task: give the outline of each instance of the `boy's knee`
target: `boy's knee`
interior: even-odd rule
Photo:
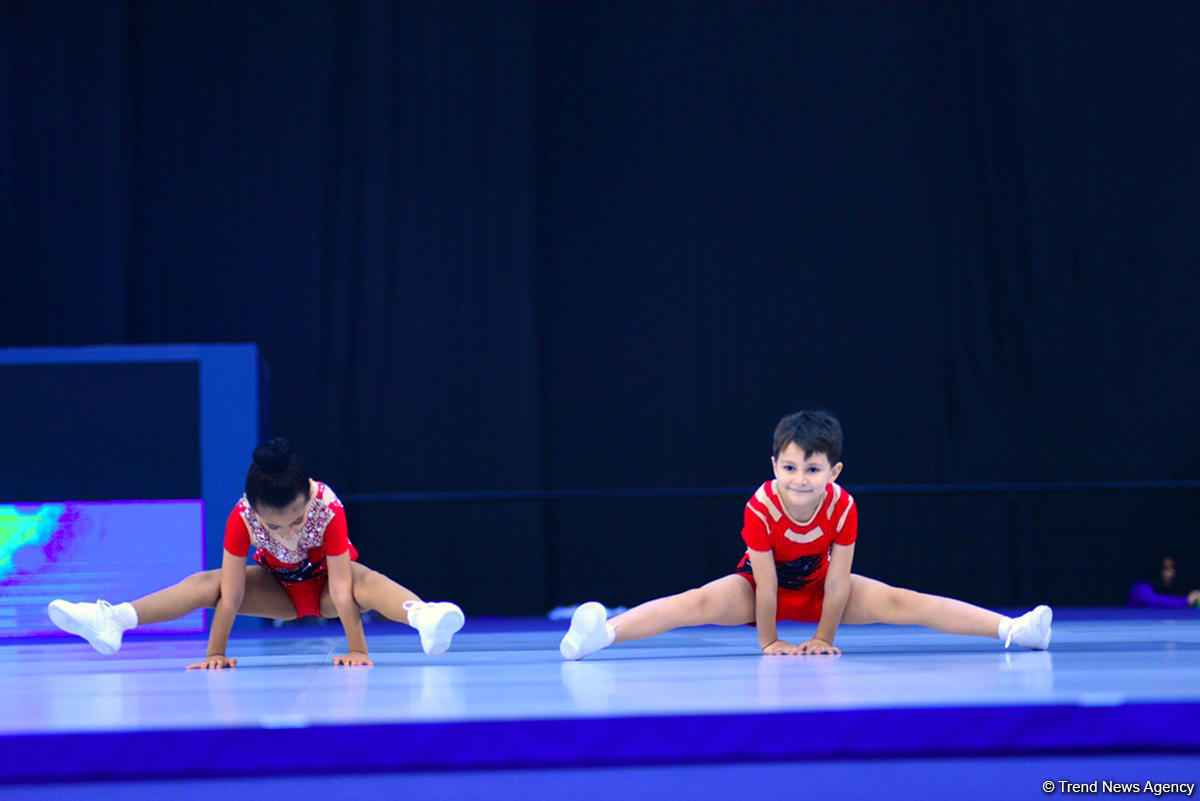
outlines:
[[[893,613],[902,615],[910,613],[915,609],[919,602],[919,593],[908,589],[890,588],[887,598],[889,611]]]
[[[689,618],[698,619],[705,619],[711,615],[714,605],[711,597],[701,589],[693,589],[682,593],[680,597]]]

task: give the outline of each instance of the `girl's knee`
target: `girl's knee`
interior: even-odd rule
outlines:
[[[220,570],[209,570],[194,573],[185,578],[182,583],[192,591],[199,595],[202,606],[215,606],[220,594]]]
[[[334,619],[339,617],[338,609],[328,591],[322,595],[319,601],[319,610],[321,618],[330,619]]]
[[[352,587],[356,590],[361,589],[370,590],[376,585],[380,576],[377,572],[367,567],[356,564],[356,568],[352,570]]]
[[[352,579],[351,590],[354,600],[364,611],[373,608],[374,604],[372,602],[375,598],[375,594],[380,585],[381,574],[371,569],[357,564],[352,573]]]

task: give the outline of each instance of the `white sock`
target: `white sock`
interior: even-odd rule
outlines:
[[[125,631],[136,627],[138,623],[138,618],[136,610],[131,603],[125,602],[112,607],[114,614],[114,619],[117,624],[121,626]]]
[[[416,614],[422,609],[428,606],[428,602],[416,600],[410,600],[403,603],[403,607],[406,613],[407,620],[407,624],[413,628],[419,630],[414,618]]]
[[[1003,616],[998,627],[998,639],[1005,641],[1008,637],[1010,629],[1014,621],[1011,617]]]

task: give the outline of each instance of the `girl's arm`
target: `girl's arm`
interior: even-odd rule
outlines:
[[[202,662],[192,664],[187,668],[216,669],[235,666],[237,659],[226,658],[225,653],[229,635],[235,618],[244,598],[246,570],[245,557],[238,557],[226,550],[223,553],[220,582],[220,594],[216,604],[211,626],[206,656]]]
[[[349,551],[335,556],[326,556],[330,596],[341,620],[348,644],[348,655],[333,658],[333,664],[351,666],[374,665],[368,655],[359,607],[353,594],[351,561]]]
[[[814,638],[799,646],[800,652],[810,654],[840,654],[840,650],[832,644],[843,615],[849,594],[850,573],[854,551],[854,544],[846,545],[832,545],[830,563],[825,579],[822,612]]]
[[[755,582],[755,621],[759,644],[764,654],[787,654],[795,652],[795,646],[778,639],[776,622],[778,581],[773,550],[760,551],[748,549],[750,563]]]

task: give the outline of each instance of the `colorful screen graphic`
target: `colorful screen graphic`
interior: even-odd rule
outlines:
[[[74,602],[103,599],[115,604],[133,599],[174,583],[203,567],[203,503],[199,500],[153,501],[81,502],[0,505],[0,637],[62,634],[48,619],[45,606],[57,597]],[[204,618],[199,610],[177,620],[138,628],[150,632],[202,632]]]

